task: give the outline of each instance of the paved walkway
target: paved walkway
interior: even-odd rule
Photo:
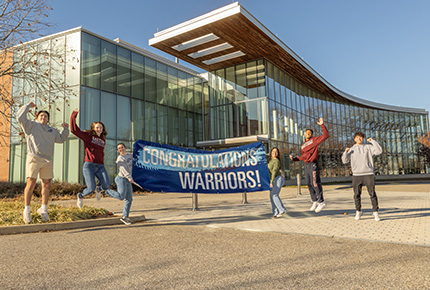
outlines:
[[[287,214],[278,219],[271,219],[271,209],[268,192],[248,193],[248,204],[242,204],[242,194],[198,195],[199,210],[192,211],[192,201],[191,194],[167,193],[153,193],[135,196],[131,210],[131,215],[136,217],[145,215],[148,221],[169,224],[182,224],[203,225],[209,227],[227,228],[241,230],[309,235],[382,242],[387,242],[426,246],[430,246],[430,183],[404,184],[392,184],[377,185],[376,189],[379,200],[381,222],[373,221],[370,199],[365,189],[362,195],[363,217],[358,221],[354,220],[355,213],[351,187],[347,185],[334,185],[324,186],[324,191],[327,207],[321,212],[317,214],[308,210],[311,205],[307,189],[303,189],[303,195],[296,196],[297,188],[283,188],[281,196],[287,209]],[[84,205],[91,205],[105,208],[120,215],[122,211],[123,202],[110,198],[103,198],[98,203],[93,199],[85,199]],[[63,205],[75,205],[75,201],[64,201]]]

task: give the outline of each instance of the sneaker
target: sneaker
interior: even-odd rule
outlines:
[[[318,204],[319,203],[315,201],[314,203],[313,201],[312,207],[311,205],[310,211],[315,211],[316,207],[317,209]]]
[[[122,222],[127,225],[131,225],[132,224],[131,220],[127,217],[123,217],[119,220]]]
[[[42,218],[43,219],[41,220],[46,222],[50,220],[48,215],[48,211],[46,210],[41,209],[43,208],[39,208],[37,211],[37,213],[41,215]]]
[[[287,212],[285,211],[283,212],[282,212],[275,216],[278,218],[285,214]]]
[[[32,222],[31,213],[32,212],[28,211],[24,210],[23,213],[23,219],[25,224],[28,224]]]
[[[316,209],[315,210],[316,214],[317,213],[321,212],[326,205],[326,203],[324,202],[320,202],[322,203],[318,203],[318,205]]]
[[[82,208],[83,206],[83,199],[80,195],[80,193],[78,193],[77,196],[77,206],[78,208]]]
[[[380,221],[379,213],[376,211],[374,212],[373,213],[375,221]]]
[[[362,211],[356,211],[355,220],[360,220],[360,219],[362,215]]]
[[[101,189],[98,185],[95,190],[96,200],[99,201],[100,201],[101,197],[102,190]]]

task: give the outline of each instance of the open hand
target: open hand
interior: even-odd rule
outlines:
[[[293,156],[291,155],[289,155],[289,157],[292,161],[293,160]]]
[[[324,118],[319,118],[319,121],[316,123],[319,125],[323,125],[324,124],[323,119]]]

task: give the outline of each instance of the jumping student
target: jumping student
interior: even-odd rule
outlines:
[[[362,144],[365,138],[365,134],[361,132],[356,132],[354,135],[355,144],[350,148],[346,148],[342,156],[342,161],[344,164],[351,163],[351,169],[353,174],[352,179],[356,212],[355,220],[360,220],[362,215],[361,204],[362,185],[366,185],[371,201],[373,210],[373,214],[375,221],[380,221],[379,212],[378,199],[375,190],[375,179],[373,161],[373,157],[382,153],[382,148],[376,141],[371,138],[366,139],[371,144]]]
[[[323,195],[323,190],[320,176],[318,160],[318,146],[329,137],[329,134],[326,127],[323,122],[323,118],[319,118],[317,124],[321,126],[323,133],[323,135],[317,137],[313,137],[313,130],[309,129],[305,130],[305,141],[301,147],[301,156],[297,157],[289,156],[291,160],[296,161],[305,161],[305,178],[307,182],[311,198],[313,202],[310,211],[320,212],[326,205]]]
[[[103,123],[99,121],[91,123],[90,130],[81,131],[76,122],[76,118],[80,109],[75,109],[72,113],[70,118],[71,128],[71,132],[84,142],[85,156],[85,161],[83,167],[83,174],[87,188],[83,190],[83,192],[77,194],[77,206],[82,209],[83,205],[83,198],[96,190],[96,199],[100,201],[101,195],[101,190],[96,187],[96,182],[95,178],[97,177],[101,184],[101,188],[110,196],[114,197],[118,197],[118,192],[111,189],[107,172],[104,165],[104,150],[106,142],[105,139],[107,132]]]
[[[49,112],[43,110],[36,113],[36,121],[28,120],[27,115],[30,108],[37,107],[33,102],[29,102],[28,104],[20,108],[17,114],[17,119],[23,130],[26,138],[27,146],[26,174],[27,182],[24,192],[25,208],[23,212],[23,219],[26,224],[31,223],[32,219],[31,215],[30,206],[31,199],[38,175],[42,181],[42,205],[36,212],[40,214],[43,221],[49,221],[48,209],[47,208],[49,198],[51,181],[53,177],[53,168],[52,159],[54,148],[54,143],[64,143],[67,139],[69,134],[68,123],[62,123],[63,131],[60,135],[58,130],[48,125],[49,119]]]

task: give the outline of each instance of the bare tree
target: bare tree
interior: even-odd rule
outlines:
[[[64,45],[55,40],[41,42],[34,39],[42,37],[43,32],[52,25],[46,21],[49,13],[52,9],[48,4],[48,0],[3,0],[0,4],[0,145],[7,145],[11,134],[20,134],[20,129],[15,120],[17,110],[26,102],[32,101],[39,107],[50,110],[59,98],[66,99],[67,94],[63,92],[66,87],[64,75],[66,70],[65,65],[67,52]],[[56,95],[52,92],[63,91]]]

